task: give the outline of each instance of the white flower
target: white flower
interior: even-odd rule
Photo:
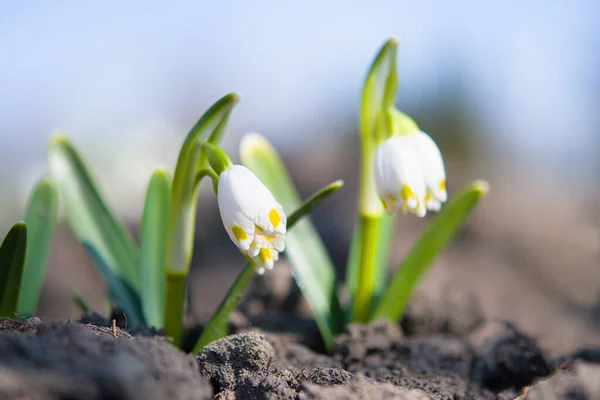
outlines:
[[[420,217],[426,216],[426,210],[439,211],[442,203],[446,201],[447,195],[445,186],[446,180],[445,171],[442,156],[436,144],[426,133],[419,131],[406,135],[392,136],[378,147],[375,157],[375,178],[378,194],[381,199],[388,214],[392,213],[399,208],[404,212],[410,211]]]
[[[437,145],[430,136],[420,131],[414,134],[415,146],[421,165],[424,180],[426,188],[425,200],[427,209],[437,211],[441,210],[441,204],[447,200],[446,181],[446,174],[443,159],[440,151]]]
[[[280,253],[285,247],[286,219],[282,206],[276,201],[272,194],[256,176],[244,166],[234,165],[222,171],[218,181],[218,203],[221,217],[225,228],[231,239],[248,259],[252,261],[258,274],[264,274],[265,270],[271,270]]]

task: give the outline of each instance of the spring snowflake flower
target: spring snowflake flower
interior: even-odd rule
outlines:
[[[417,131],[409,134],[392,136],[379,146],[375,155],[375,177],[378,194],[383,203],[387,213],[390,214],[399,208],[404,212],[410,212],[420,217],[425,217],[427,209],[434,211],[439,211],[442,203],[447,200],[445,168],[440,150],[431,137],[422,131]]]
[[[281,205],[276,201],[272,194],[258,178],[249,170],[245,167],[240,165],[231,165],[220,174],[218,182],[218,203],[221,217],[225,228],[230,238],[253,264],[258,274],[264,274],[265,270],[271,270],[278,259],[279,255],[285,248],[286,216]]]

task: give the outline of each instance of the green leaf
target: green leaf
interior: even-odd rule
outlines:
[[[144,316],[147,325],[162,329],[164,322],[166,258],[166,250],[167,240],[165,234],[168,229],[170,205],[170,177],[167,171],[159,169],[154,172],[150,180],[147,191],[140,232],[140,264],[140,272],[141,290],[140,294]]]
[[[174,175],[171,193],[171,208],[169,228],[168,265],[168,270],[187,273],[193,249],[194,229],[198,182],[196,178],[197,173],[205,167],[207,158],[202,146],[206,142],[213,144],[218,144],[223,134],[231,112],[240,99],[239,95],[235,93],[230,93],[219,100],[204,114],[188,134],[181,148]]]
[[[399,321],[409,299],[421,278],[433,261],[437,257],[462,225],[480,199],[488,192],[489,186],[486,181],[476,181],[466,187],[446,204],[441,211],[429,224],[418,239],[395,273],[391,282],[385,291],[371,319],[385,318],[395,321]]]
[[[287,217],[287,228],[291,229],[299,220],[308,215],[317,207],[330,196],[342,188],[344,183],[343,180],[337,180],[322,188],[307,199],[291,214]]]
[[[16,312],[17,302],[19,294],[23,272],[27,242],[27,228],[25,223],[21,222],[16,224],[9,230],[0,247],[0,317],[14,318]]]
[[[333,348],[333,336],[341,331],[344,322],[344,318],[336,290],[336,280],[334,266],[328,254],[309,218],[299,222],[295,229],[286,234],[286,254],[292,265],[296,281],[307,300],[311,308],[325,344],[327,348]],[[258,134],[251,134],[245,136],[241,143],[241,159],[244,165],[254,172],[257,176],[271,191],[286,213],[298,208],[301,203],[300,198],[284,165],[277,152],[265,138]]]
[[[61,135],[53,135],[50,141],[49,152],[49,166],[52,177],[58,189],[59,197],[71,228],[80,242],[86,244],[88,249],[93,248],[103,261],[104,265],[116,276],[125,281],[137,294],[140,288],[139,275],[139,251],[130,234],[111,212],[99,192],[83,160],[69,141]]]
[[[389,259],[389,252],[393,237],[395,219],[393,215],[382,214],[379,218],[376,246],[375,261],[375,268],[373,272],[373,282],[372,286],[370,308],[377,303],[385,288]],[[363,241],[362,236],[364,230],[361,225],[362,223],[362,217],[358,222],[357,226],[353,233],[347,265],[345,284],[347,289],[350,294],[350,303],[346,312],[346,320],[351,322],[353,309],[353,300],[356,295],[358,287],[360,261],[358,257],[360,256],[360,245]]]
[[[192,351],[195,354],[202,350],[204,346],[227,335],[228,329],[227,325],[230,315],[236,307],[242,297],[245,290],[255,274],[255,270],[251,264],[247,264],[238,276],[232,285],[207,324]]]
[[[382,132],[384,129],[389,131],[391,127],[389,118],[384,118],[389,116],[382,112],[393,106],[398,86],[397,69],[396,62],[398,41],[394,38],[390,38],[382,47],[376,56],[368,72],[363,88],[361,100],[359,132],[362,139],[367,139],[374,142],[386,138],[390,132]]]
[[[110,297],[122,307],[126,315],[128,321],[131,326],[139,325],[145,322],[143,316],[140,300],[140,298],[128,282],[113,272],[97,250],[97,249],[84,241],[83,245],[105,279],[109,290]]]
[[[227,335],[228,323],[229,317],[239,302],[244,292],[255,273],[255,269],[249,263],[240,273],[207,324],[201,336],[193,349],[193,353],[197,353],[206,345]],[[298,209],[288,216],[287,221],[287,229],[288,233],[298,221],[307,215],[327,198],[341,188],[343,183],[340,179],[328,185],[320,190],[304,202]]]
[[[167,278],[164,332],[173,339],[175,344],[179,346],[182,326],[184,296],[181,292],[185,286],[185,278],[188,272],[193,250],[196,212],[196,204],[199,183],[198,174],[205,168],[207,161],[207,156],[202,147],[204,143],[219,144],[224,132],[232,110],[241,98],[237,93],[230,93],[219,100],[208,109],[188,134],[179,153],[171,190],[171,206],[169,220],[166,262]]]
[[[387,250],[392,234],[393,220],[385,215],[381,202],[378,196],[374,178],[374,158],[377,145],[392,134],[394,123],[392,111],[398,84],[396,67],[397,47],[397,40],[392,38],[385,43],[375,58],[368,72],[362,91],[359,117],[360,163],[358,207],[358,216],[349,254],[346,279],[351,300],[351,309],[348,313],[353,321],[363,322],[367,319],[375,299],[380,295],[383,278],[387,269]]]
[[[39,182],[34,189],[28,203],[25,216],[25,222],[27,226],[27,247],[21,287],[18,299],[17,314],[29,317],[35,314],[45,271],[46,263],[57,215],[57,195],[55,186],[48,178]]]

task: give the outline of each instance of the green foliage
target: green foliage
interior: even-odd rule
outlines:
[[[110,272],[110,281],[120,281],[137,295],[140,288],[139,263],[139,249],[128,232],[120,221],[115,217],[106,204],[97,188],[87,167],[73,145],[64,137],[60,135],[55,135],[50,139],[49,154],[49,167],[51,175],[58,189],[59,197],[71,228],[80,242],[84,245],[107,279]],[[126,308],[125,312],[129,314],[133,311]],[[115,290],[110,290],[111,294],[116,296]],[[112,297],[113,301],[123,300]]]
[[[25,223],[27,227],[27,245],[23,273],[17,306],[17,313],[21,316],[33,316],[36,310],[43,281],[47,258],[56,221],[57,213],[57,195],[55,186],[50,179],[42,179],[35,187],[28,202],[25,217]]]
[[[248,263],[238,276],[206,326],[201,336],[193,349],[193,353],[197,353],[206,345],[227,335],[227,324],[230,315],[234,310],[255,273],[255,269]],[[311,211],[315,208],[331,195],[341,188],[344,182],[340,181],[336,181],[321,189],[308,199],[303,202],[297,210],[288,216],[287,221],[287,230],[292,229],[297,222],[305,216],[309,215]]]
[[[376,56],[367,74],[361,98],[359,121],[360,153],[360,169],[359,204],[358,217],[349,255],[347,281],[352,310],[349,315],[354,322],[365,322],[371,309],[373,299],[378,298],[383,288],[388,259],[388,248],[392,237],[393,219],[385,216],[376,190],[374,178],[374,156],[377,145],[391,134],[393,122],[391,113],[398,85],[396,66],[397,43],[396,39],[389,39]]]
[[[166,249],[167,241],[164,234],[168,229],[170,205],[170,177],[167,171],[160,169],[154,172],[150,180],[147,190],[140,231],[140,266],[141,290],[140,294],[144,318],[147,324],[161,330],[164,323],[166,256]]]
[[[325,344],[328,349],[333,346],[333,336],[341,331],[344,321],[344,317],[337,294],[335,271],[333,264],[318,234],[308,218],[298,223],[295,229],[286,234],[286,248],[285,252],[293,268],[296,281],[307,300],[311,308]],[[242,163],[256,174],[259,179],[270,189],[276,199],[283,207],[287,213],[300,207],[300,198],[279,155],[267,140],[258,134],[246,135],[242,142],[240,150]]]
[[[488,192],[488,183],[483,181],[476,181],[466,187],[449,201],[423,232],[397,270],[390,284],[385,291],[371,319],[386,318],[398,322],[410,297],[424,273],[433,261],[446,246],[458,229],[464,222],[480,199]]]
[[[205,143],[218,145],[225,131],[231,112],[240,99],[239,95],[235,93],[230,93],[219,100],[210,108],[205,113],[191,130],[185,140],[180,151],[173,179],[171,194],[171,204],[167,244],[166,262],[167,280],[164,328],[167,335],[173,338],[176,344],[180,343],[182,326],[185,283],[193,250],[197,198],[199,182],[198,176],[205,168],[207,161],[207,155],[203,147]]]
[[[22,278],[25,259],[27,240],[27,228],[25,223],[21,222],[14,225],[9,231],[5,237],[0,247],[0,317],[14,318],[17,310],[17,304]]]

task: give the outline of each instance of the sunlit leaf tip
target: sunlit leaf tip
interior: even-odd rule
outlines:
[[[471,184],[472,189],[473,188],[479,193],[480,197],[484,196],[489,192],[490,188],[490,186],[488,182],[480,179],[475,181]]]
[[[270,142],[262,135],[256,132],[252,132],[247,134],[242,137],[240,144],[240,152],[242,160],[250,155],[250,153],[256,149],[262,149],[269,150],[273,148]]]

